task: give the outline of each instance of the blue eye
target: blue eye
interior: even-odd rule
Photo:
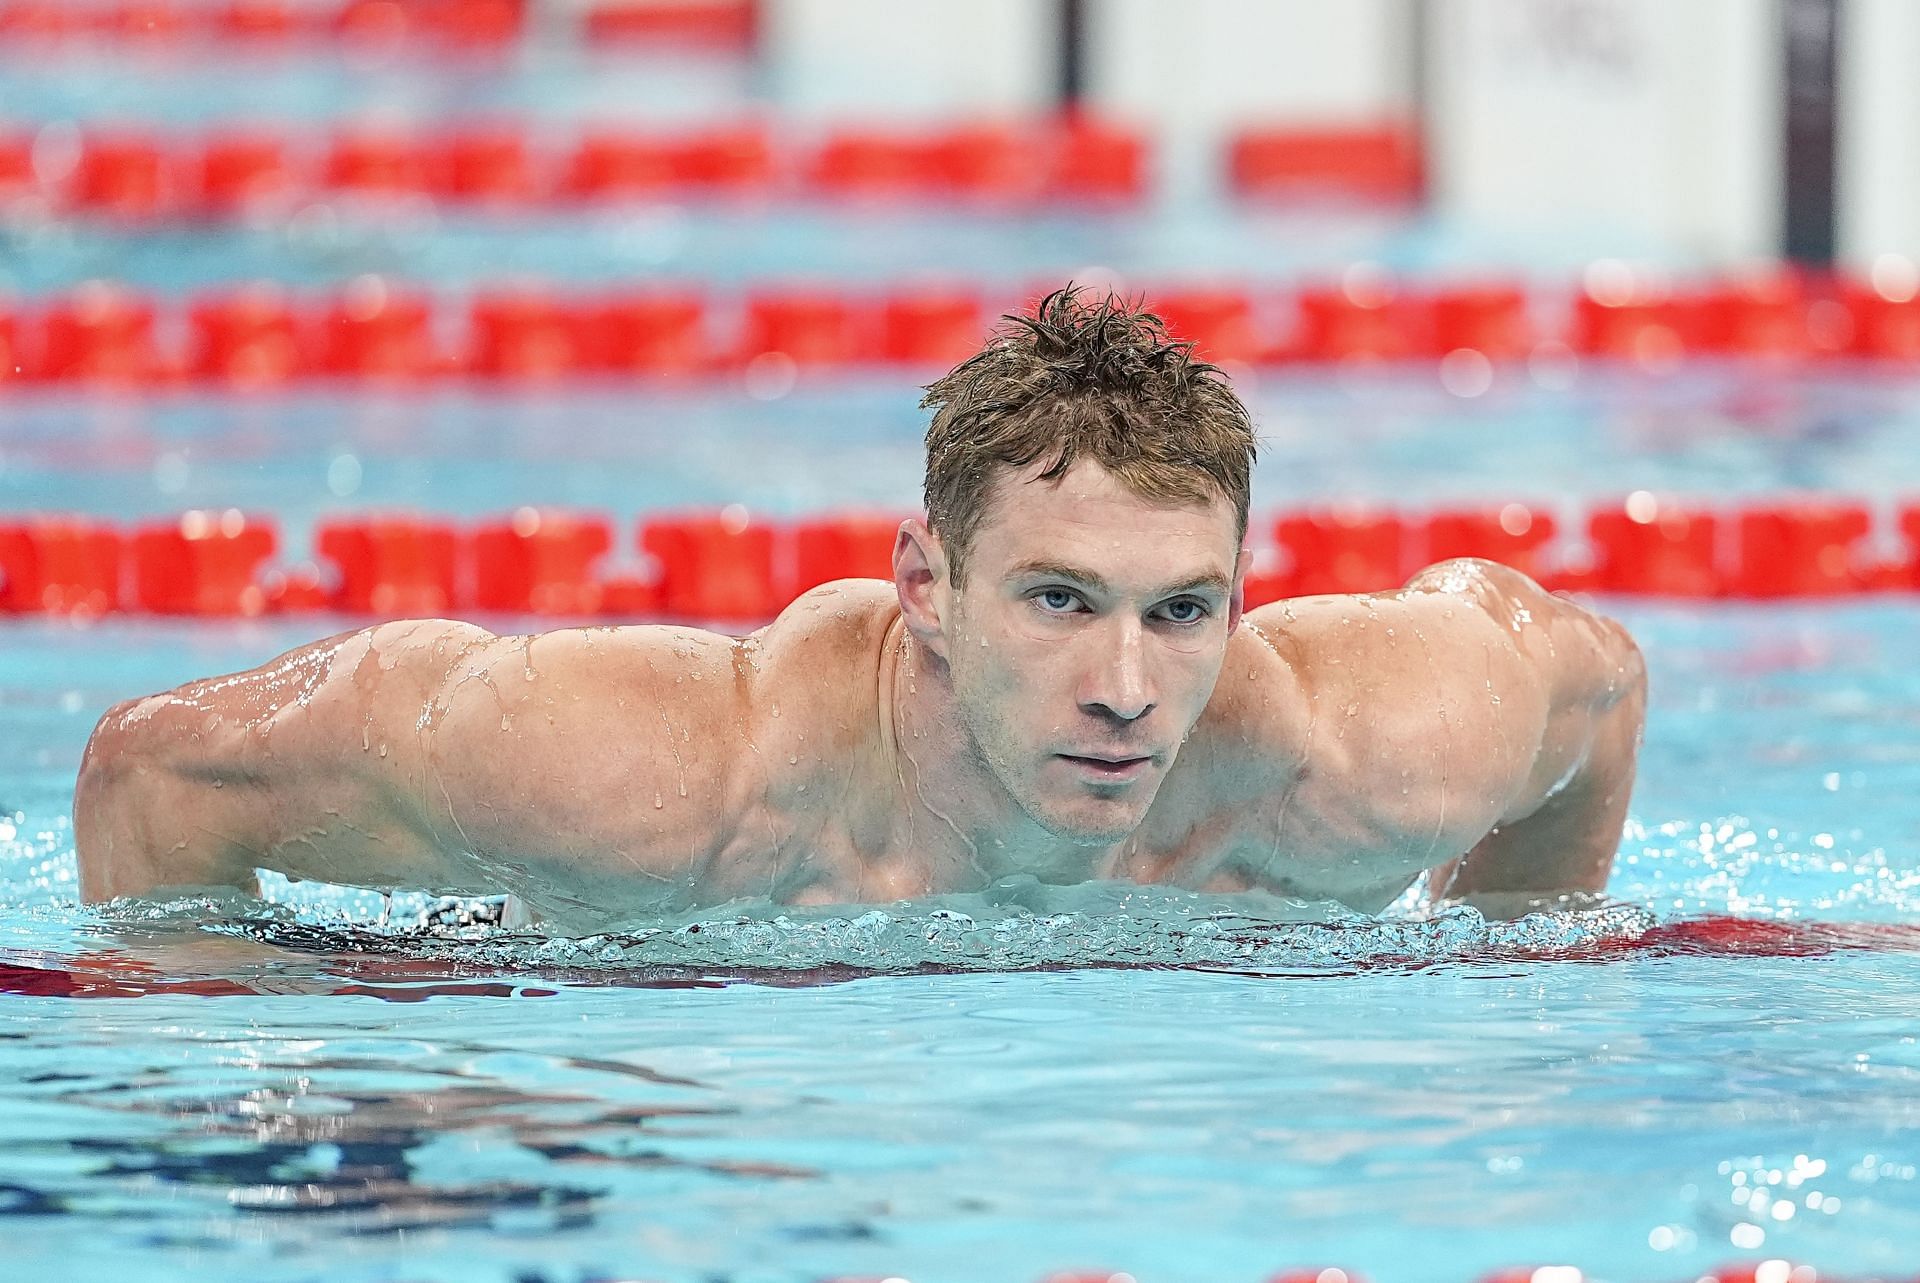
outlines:
[[[1065,589],[1053,588],[1043,590],[1036,595],[1036,600],[1040,602],[1045,609],[1057,613],[1063,613],[1071,608],[1076,602],[1076,596]]]
[[[1181,599],[1167,604],[1165,610],[1169,621],[1178,624],[1195,624],[1205,619],[1209,613],[1202,603],[1191,599]]]

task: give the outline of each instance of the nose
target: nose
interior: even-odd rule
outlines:
[[[1085,710],[1122,722],[1133,722],[1147,714],[1156,704],[1155,685],[1149,674],[1146,641],[1142,627],[1136,619],[1121,619],[1113,630],[1101,630],[1104,635],[1089,639],[1096,648],[1082,692],[1081,705]]]

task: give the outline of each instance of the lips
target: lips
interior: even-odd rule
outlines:
[[[1110,780],[1124,780],[1133,778],[1145,772],[1152,763],[1151,756],[1108,754],[1091,754],[1085,755],[1061,753],[1059,757],[1085,774],[1098,778]]]

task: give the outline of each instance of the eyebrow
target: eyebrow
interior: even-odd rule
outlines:
[[[1112,594],[1112,585],[1103,577],[1094,572],[1059,562],[1035,559],[1019,563],[1009,573],[1009,579],[1036,578],[1055,578],[1069,580],[1103,594]],[[1210,589],[1224,597],[1231,589],[1231,581],[1217,572],[1206,572],[1155,590],[1148,595],[1154,600]]]

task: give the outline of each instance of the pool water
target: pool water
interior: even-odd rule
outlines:
[[[349,620],[0,622],[0,1280],[555,1283],[612,1278],[747,1283],[890,1275],[928,1283],[1036,1280],[1052,1269],[1127,1270],[1144,1283],[1250,1283],[1286,1266],[1340,1265],[1383,1283],[1458,1283],[1495,1268],[1569,1262],[1616,1283],[1688,1280],[1720,1262],[1787,1257],[1844,1277],[1911,1277],[1920,1241],[1920,675],[1912,661],[1920,599],[1758,606],[1610,602],[1647,651],[1654,689],[1641,775],[1605,912],[1490,925],[1463,911],[1429,917],[1413,895],[1379,920],[1259,897],[1013,883],[937,902],[796,912],[742,903],[579,942],[512,936],[427,898],[272,884],[272,900],[79,907],[69,793],[87,731],[113,701],[258,662]],[[533,502],[611,512],[737,502],[771,514],[916,503],[922,422],[905,376],[805,376],[779,396],[723,380],[704,386],[126,396],[9,391],[0,412],[0,511],[74,509],[119,520],[231,505],[278,516],[294,559],[321,513],[403,505],[469,520]],[[519,220],[353,220],[323,210],[282,227],[148,232],[33,220],[0,227],[0,286],[32,294],[111,274],[172,297],[226,279],[262,274],[317,289],[368,271],[400,272],[452,292],[505,273],[579,283],[643,274],[734,285],[778,273],[879,281],[935,269],[998,286],[1083,272],[1278,280],[1370,257],[1400,270],[1562,274],[1576,254],[1393,217],[1245,213],[1176,193],[1142,212],[997,221],[916,212],[633,210]],[[1886,507],[1920,491],[1919,384],[1906,375],[1696,366],[1662,379],[1556,366],[1502,369],[1479,397],[1455,396],[1426,367],[1244,376],[1267,442],[1254,496],[1260,512],[1318,499],[1547,501],[1568,511],[1642,487],[1709,498],[1831,489]],[[135,115],[185,129],[253,111],[313,124],[352,114],[524,112],[557,129],[608,112],[711,118],[758,92],[743,68],[574,64],[557,54],[495,73],[272,62],[254,68],[9,60],[0,74],[21,119]]]
[[[262,1280],[539,1279],[797,1280],[890,1273],[923,1282],[1030,1278],[1067,1266],[1125,1269],[1144,1280],[1258,1279],[1285,1265],[1336,1264],[1382,1279],[1461,1280],[1502,1265],[1572,1262],[1603,1279],[1685,1279],[1728,1259],[1786,1256],[1841,1275],[1893,1276],[1920,1255],[1920,954],[1902,932],[1796,956],[1631,948],[1649,927],[1722,914],[1791,923],[1910,924],[1920,917],[1920,680],[1905,660],[1920,604],[1893,598],[1835,606],[1707,607],[1611,602],[1648,651],[1655,692],[1641,779],[1610,893],[1630,910],[1491,928],[1462,913],[1432,923],[1410,908],[1379,923],[1253,897],[1192,897],[1156,890],[1001,888],[990,896],[799,915],[748,903],[590,941],[541,943],[458,926],[421,936],[422,900],[284,890],[277,910],[239,903],[84,909],[74,903],[68,788],[91,720],[113,699],[260,660],[316,631],[312,623],[9,622],[0,677],[0,976],[0,1136],[0,1209],[16,1218],[0,1259],[69,1278],[201,1279],[216,1269]]]

